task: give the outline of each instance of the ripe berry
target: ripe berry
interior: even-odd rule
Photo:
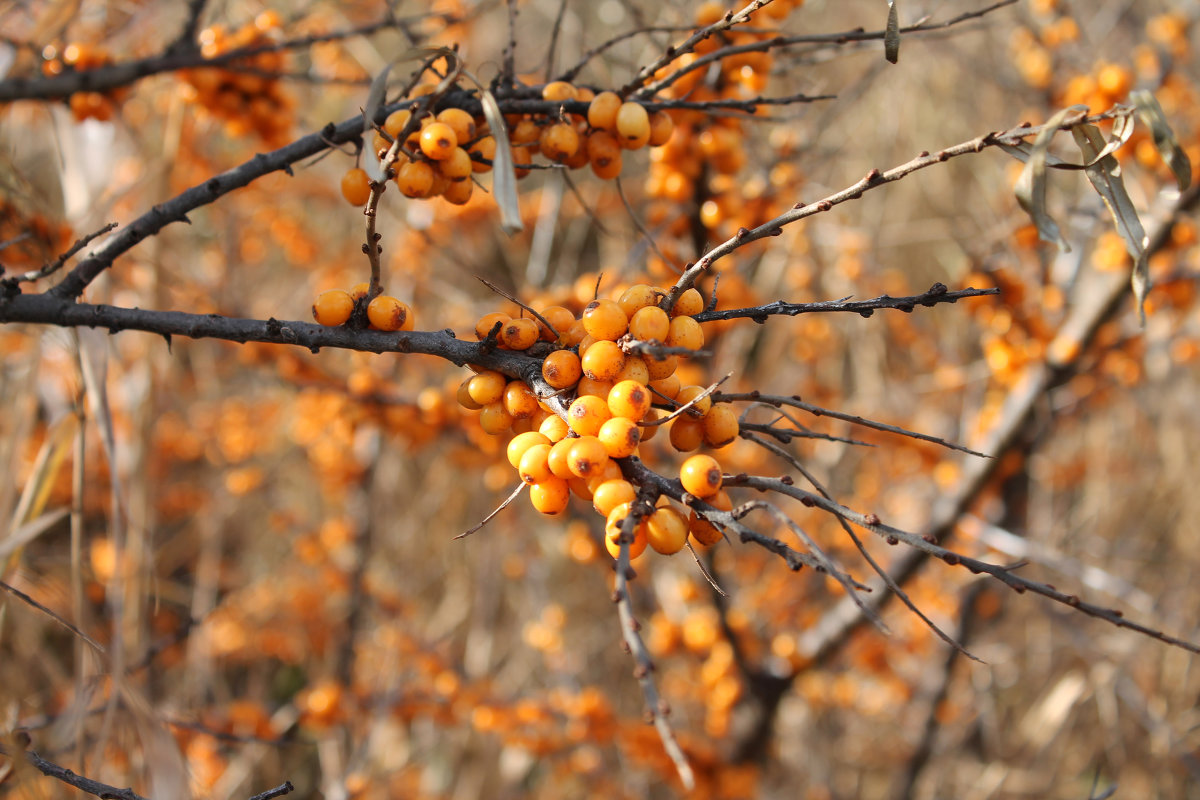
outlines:
[[[532,164],[532,156],[529,148],[525,147],[515,146],[512,149],[512,158],[514,166],[514,174],[518,179],[523,178],[529,175],[531,171],[528,167]]]
[[[510,464],[515,468],[519,467],[521,458],[530,447],[537,444],[551,445],[550,441],[544,434],[534,431],[517,434],[510,441],[506,449],[506,456]]]
[[[699,516],[696,511],[692,511],[689,517],[688,526],[692,537],[702,545],[707,546],[714,544],[722,538],[722,532],[711,523]],[[724,490],[720,490],[714,495],[706,499],[707,504],[721,511],[729,511],[733,508],[731,499]]]
[[[602,169],[606,172],[610,166],[616,164],[616,175],[619,171],[622,157],[620,145],[617,139],[613,134],[606,131],[597,131],[589,134],[586,146],[590,162],[594,171],[600,176]]]
[[[645,146],[648,142],[650,137],[650,125],[648,112],[643,106],[635,102],[624,102],[618,110],[616,118],[616,129],[621,146],[627,149],[638,149]]]
[[[547,437],[551,443],[556,443],[564,439],[569,431],[567,423],[560,417],[555,414],[548,414],[546,418],[539,424],[538,431]]]
[[[705,391],[705,387],[690,385],[681,387],[674,400],[681,406],[691,402]],[[695,402],[684,414],[697,419],[704,417],[712,407],[711,396],[706,395]]]
[[[485,370],[474,376],[469,380],[468,391],[472,399],[481,406],[493,403],[499,403],[503,396],[507,383],[507,378],[502,373],[491,370]]]
[[[470,199],[473,193],[474,183],[468,180],[451,181],[449,185],[442,190],[441,195],[448,203],[461,206],[466,204]]]
[[[647,284],[636,284],[625,290],[617,302],[630,320],[638,310],[644,307],[657,305],[663,293],[656,288]]]
[[[510,316],[501,312],[491,312],[481,317],[476,324],[475,329],[475,333],[478,340],[484,340],[496,326],[500,322],[500,331],[511,320]]]
[[[555,81],[545,85],[542,91],[542,96],[544,100],[558,102],[572,100],[576,99],[576,88],[571,84],[564,81]]]
[[[698,290],[693,287],[687,290],[681,294],[671,311],[671,317],[682,316],[693,316],[704,310],[704,299]]]
[[[686,348],[692,350],[700,350],[704,344],[704,334],[698,322],[690,316],[677,316],[670,320],[670,328],[665,342],[668,346]]]
[[[622,417],[615,417],[603,423],[596,435],[604,446],[610,458],[625,458],[635,453],[640,439],[640,429],[636,421]]]
[[[569,503],[570,493],[567,482],[562,478],[551,476],[545,480],[532,485],[530,489],[530,500],[534,508],[543,514],[556,515],[564,511]]]
[[[438,113],[436,119],[450,127],[454,132],[456,140],[460,146],[474,139],[476,134],[476,127],[474,119],[471,114],[461,109],[453,108],[447,108]]]
[[[421,198],[428,195],[433,186],[434,180],[434,170],[429,163],[422,161],[410,161],[401,166],[396,175],[395,180],[397,186],[403,195],[410,198]]]
[[[345,173],[341,180],[341,191],[343,196],[352,206],[364,206],[370,198],[370,190],[369,179],[365,171],[360,168],[353,168]]]
[[[488,136],[481,139],[470,147],[469,153],[472,157],[472,168],[475,173],[482,173],[490,171],[493,168],[491,163],[495,156],[496,143],[494,137]],[[476,156],[484,161],[475,159]]]
[[[713,496],[721,489],[723,480],[721,467],[714,457],[706,455],[696,455],[687,459],[680,468],[680,479],[684,490],[700,498],[707,498]]]
[[[459,386],[456,393],[457,402],[464,408],[471,410],[479,410],[483,407],[471,397],[469,390],[470,382],[472,378],[466,378]]]
[[[398,136],[411,118],[411,111],[408,109],[401,109],[391,113],[386,119],[383,127],[385,132],[394,139]]]
[[[652,403],[652,397],[648,388],[644,385],[632,380],[626,380],[615,384],[607,396],[607,404],[611,413],[616,417],[621,417],[635,421],[641,420],[650,408]]]
[[[586,479],[601,472],[609,460],[607,450],[597,437],[588,435],[577,438],[569,449],[567,457],[567,465],[573,475],[580,478]]]
[[[440,175],[453,182],[464,181],[472,174],[473,164],[467,151],[460,147],[455,147],[447,158],[439,162],[437,168]]]
[[[708,445],[715,448],[723,447],[738,438],[740,427],[737,414],[726,404],[715,404],[702,420],[704,441]]]
[[[377,295],[369,304],[367,310],[368,319],[373,326],[383,331],[398,331],[404,329],[410,315],[409,307],[394,297],[383,295]]]
[[[479,420],[481,428],[487,433],[494,435],[502,434],[510,429],[514,420],[500,401],[486,404],[481,408]]]
[[[541,482],[553,476],[548,463],[548,458],[551,448],[550,444],[542,443],[533,445],[526,449],[519,462],[518,471],[523,482],[531,484]]]
[[[582,375],[582,367],[579,357],[573,352],[569,350],[558,350],[549,354],[543,362],[542,371],[543,377],[549,385],[556,389],[565,389],[575,385]]]
[[[552,445],[548,458],[548,465],[551,471],[556,476],[568,480],[576,477],[570,468],[568,461],[570,451],[579,438],[563,438]]]
[[[516,318],[510,320],[501,330],[499,339],[502,346],[512,350],[526,350],[539,340],[539,330],[536,322],[529,318]]]
[[[674,419],[669,423],[671,427],[669,437],[670,443],[677,451],[684,452],[694,451],[700,447],[703,441],[703,426],[701,420],[692,419],[684,415]]]
[[[556,305],[543,308],[540,313],[554,329],[556,333],[552,333],[544,324],[538,321],[541,339],[548,342],[553,342],[568,332],[575,319],[574,315],[566,307]]]
[[[688,534],[688,525],[682,515],[675,508],[667,506],[656,509],[647,521],[647,540],[650,547],[660,554],[669,555],[679,551],[686,545]]]
[[[312,307],[312,314],[317,323],[324,326],[338,326],[344,324],[350,317],[354,308],[354,301],[350,294],[344,290],[336,289],[321,293]]]
[[[574,127],[568,123],[558,123],[547,127],[543,130],[539,141],[541,152],[546,158],[560,163],[575,155],[580,145],[579,136]]]
[[[661,358],[657,358],[647,355],[645,361],[651,380],[656,381],[665,379],[669,377],[675,372],[678,363],[676,355],[668,355]]]
[[[421,151],[430,159],[440,161],[451,157],[459,143],[453,128],[445,123],[435,121],[423,127],[421,131],[419,143]]]
[[[606,400],[609,392],[614,384],[614,381],[602,381],[586,376],[581,378],[576,386],[576,393],[578,397],[587,396],[592,396]]]
[[[629,380],[645,385],[649,383],[649,373],[643,358],[636,356],[627,356],[625,360],[625,364],[613,383]]]
[[[648,144],[652,147],[658,147],[666,144],[672,136],[675,127],[674,122],[668,113],[664,110],[659,110],[650,116],[650,132]]]
[[[604,399],[592,396],[581,396],[571,403],[567,413],[567,421],[570,428],[581,436],[595,436],[603,424],[610,419],[612,415]]]
[[[622,524],[631,511],[632,503],[621,503],[612,509],[606,520],[605,535],[606,548],[614,559],[619,558],[621,545],[620,540]],[[647,546],[646,527],[644,519],[634,527],[634,539],[629,544],[629,558],[633,559],[641,555]]]
[[[506,385],[502,401],[507,411],[516,419],[523,419],[532,417],[539,409],[537,398],[529,386],[522,381],[515,380],[510,382]]]
[[[595,380],[602,381],[611,381],[619,375],[624,366],[626,356],[615,342],[607,340],[602,340],[594,343],[584,352],[581,361],[581,365],[585,375]]]
[[[629,320],[622,308],[615,301],[607,300],[594,300],[586,306],[581,317],[586,333],[598,340],[605,340],[614,341],[622,336],[626,332]]]
[[[665,311],[655,305],[650,305],[637,310],[630,319],[629,332],[634,338],[643,341],[665,341],[670,331],[671,320]]]
[[[360,282],[351,287],[350,292],[352,299],[356,302],[368,295],[370,288],[370,284],[367,282]]]
[[[585,479],[589,495],[594,500],[594,493],[599,486],[607,481],[623,479],[623,474],[619,464],[610,457],[603,465],[599,471],[594,474],[590,475]]]
[[[617,113],[622,104],[622,100],[615,92],[605,91],[598,94],[590,103],[587,114],[588,122],[591,127],[598,130],[611,131],[615,129]]]
[[[596,511],[607,518],[612,509],[622,503],[632,503],[636,498],[636,491],[631,483],[622,479],[606,481],[599,484],[593,493],[593,506]]]
[[[680,381],[677,375],[673,374],[662,379],[650,381],[649,387],[655,392],[663,396],[672,400],[676,398],[681,387]]]

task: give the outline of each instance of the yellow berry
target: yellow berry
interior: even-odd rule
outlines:
[[[566,481],[560,477],[551,476],[545,480],[532,485],[530,489],[530,497],[531,503],[536,510],[546,515],[556,515],[564,511],[569,503],[570,495],[570,490]]]
[[[312,307],[312,314],[317,323],[324,326],[340,326],[349,320],[354,308],[354,300],[348,292],[339,288],[321,293]]]
[[[648,388],[644,385],[632,380],[627,380],[614,384],[607,397],[607,405],[613,416],[638,421],[643,418],[652,405],[652,397]]]
[[[542,92],[542,96],[544,100],[558,102],[572,100],[576,99],[576,90],[574,86],[568,82],[562,81],[555,81],[544,85]]]
[[[617,113],[622,104],[622,100],[615,92],[605,91],[596,95],[589,105],[587,116],[589,125],[593,128],[599,130],[611,131],[615,129]]]
[[[548,458],[548,465],[551,471],[556,476],[568,480],[576,477],[570,468],[568,461],[570,450],[579,439],[564,437],[552,445]]]
[[[548,442],[531,445],[523,454],[518,465],[518,472],[523,482],[531,484],[542,482],[553,476],[548,463],[548,457],[552,446]]]
[[[622,479],[614,479],[599,484],[593,493],[593,506],[596,511],[607,518],[612,509],[622,503],[632,503],[636,498],[636,491],[631,483]]]
[[[610,381],[616,378],[624,367],[626,356],[615,342],[607,340],[601,340],[593,343],[583,354],[581,361],[582,370],[587,377],[600,381]]]
[[[567,420],[569,428],[581,436],[594,436],[603,424],[610,419],[612,415],[604,399],[593,396],[580,396],[568,407]]]
[[[645,146],[649,142],[650,134],[650,125],[648,112],[643,106],[635,102],[625,102],[619,108],[616,117],[616,129],[621,146],[627,149],[638,149]]]
[[[361,206],[366,204],[370,196],[370,188],[369,179],[365,171],[360,168],[353,168],[345,173],[341,180],[341,193],[350,205]]]
[[[491,370],[485,370],[474,376],[469,380],[468,391],[472,399],[482,406],[501,402],[507,383],[507,378],[502,373]]]
[[[557,443],[567,436],[569,431],[569,427],[563,419],[555,414],[548,414],[544,420],[538,425],[538,431],[547,437],[551,443]]]
[[[693,287],[688,289],[680,295],[671,312],[671,316],[694,316],[704,310],[704,299],[698,290]]]
[[[636,421],[622,417],[615,417],[603,423],[596,435],[604,446],[610,458],[625,458],[635,453],[640,439],[640,429]]]
[[[689,532],[687,522],[675,508],[667,506],[656,509],[647,520],[647,540],[650,547],[660,554],[669,555],[678,552],[685,546]]]
[[[510,441],[506,449],[506,456],[510,464],[515,468],[519,467],[521,458],[528,449],[534,445],[539,444],[551,445],[551,441],[542,433],[534,431],[517,434]]]
[[[684,490],[700,498],[707,498],[713,496],[721,489],[723,479],[721,467],[714,457],[706,455],[696,455],[687,459],[680,468],[680,480],[683,486]]]

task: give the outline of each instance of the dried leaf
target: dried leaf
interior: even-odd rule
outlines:
[[[1099,128],[1089,123],[1072,129],[1072,133],[1088,166],[1085,171],[1090,181],[1103,200],[1114,220],[1117,231],[1124,241],[1127,249],[1134,261],[1131,283],[1138,304],[1140,319],[1145,323],[1144,300],[1150,285],[1145,247],[1146,243],[1145,231],[1124,185],[1119,162],[1112,155]],[[1119,132],[1114,128],[1114,139],[1119,138]]]
[[[898,22],[897,0],[888,0],[889,10],[884,40],[885,48],[885,57],[887,61],[893,64],[897,63],[900,43],[900,36]]]
[[[1180,145],[1165,117],[1162,109],[1153,94],[1146,90],[1136,90],[1130,93],[1130,98],[1134,102],[1139,118],[1150,128],[1154,144],[1163,160],[1173,172],[1180,191],[1187,190],[1191,182],[1191,168],[1190,159]]]
[[[495,98],[477,78],[464,70],[463,75],[473,82],[480,91],[480,100],[490,131],[496,143],[493,161],[493,183],[492,194],[500,209],[502,229],[511,236],[523,230],[516,186],[515,168],[511,153],[511,148],[503,115]]]
[[[363,132],[367,133],[372,130],[376,116],[385,99],[388,80],[393,64],[389,64],[375,76],[370,86],[366,102],[363,108]]]
[[[1086,106],[1072,106],[1057,113],[1046,123],[1035,139],[1028,153],[1024,169],[1017,182],[1015,193],[1019,203],[1032,219],[1042,240],[1054,243],[1064,252],[1070,252],[1069,246],[1061,234],[1058,226],[1046,210],[1046,168],[1049,155],[1048,148],[1063,121],[1071,116],[1086,112]]]

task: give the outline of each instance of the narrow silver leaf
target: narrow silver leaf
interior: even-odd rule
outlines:
[[[1046,210],[1046,172],[1049,146],[1060,125],[1069,117],[1087,111],[1084,107],[1074,106],[1058,112],[1046,123],[1035,139],[1028,153],[1024,168],[1015,187],[1016,198],[1021,206],[1032,219],[1042,240],[1056,244],[1064,253],[1071,250],[1063,237],[1057,224]]]
[[[884,40],[885,46],[885,57],[887,61],[893,64],[897,63],[898,59],[900,43],[900,36],[898,20],[897,0],[888,0],[889,10]]]
[[[1162,108],[1153,94],[1146,90],[1136,90],[1129,94],[1135,105],[1139,118],[1150,127],[1154,144],[1163,160],[1173,172],[1180,191],[1185,191],[1191,184],[1191,167],[1190,160],[1178,141],[1163,112]]]

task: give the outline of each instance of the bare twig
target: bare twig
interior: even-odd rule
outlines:
[[[527,311],[536,319],[548,328],[554,335],[555,339],[559,338],[560,334],[550,322],[540,313],[511,294],[502,289],[490,281],[477,275],[478,280],[494,292]]]
[[[45,614],[100,653],[106,653],[105,648],[73,624],[51,609],[34,599],[24,592],[3,581],[0,581],[0,588],[8,592],[22,601]]]
[[[768,317],[775,315],[794,316],[807,313],[852,312],[868,318],[878,309],[895,309],[909,313],[919,306],[930,307],[942,303],[954,303],[960,299],[1000,294],[999,288],[977,289],[971,288],[950,292],[944,284],[936,283],[923,294],[901,297],[882,296],[868,300],[853,301],[848,298],[804,303],[790,303],[781,300],[759,306],[746,308],[703,311],[693,317],[699,322],[748,318],[758,323],[765,323]]]
[[[95,239],[111,231],[117,227],[118,223],[112,222],[95,231],[88,234],[75,241],[70,248],[60,255],[53,261],[36,270],[32,270],[23,274],[7,279],[18,282],[26,282],[35,281],[50,275],[62,268],[64,264]]]
[[[507,498],[483,519],[479,523],[453,538],[456,540],[466,538],[481,529],[497,515],[501,511],[510,505],[528,485],[522,480]]]

